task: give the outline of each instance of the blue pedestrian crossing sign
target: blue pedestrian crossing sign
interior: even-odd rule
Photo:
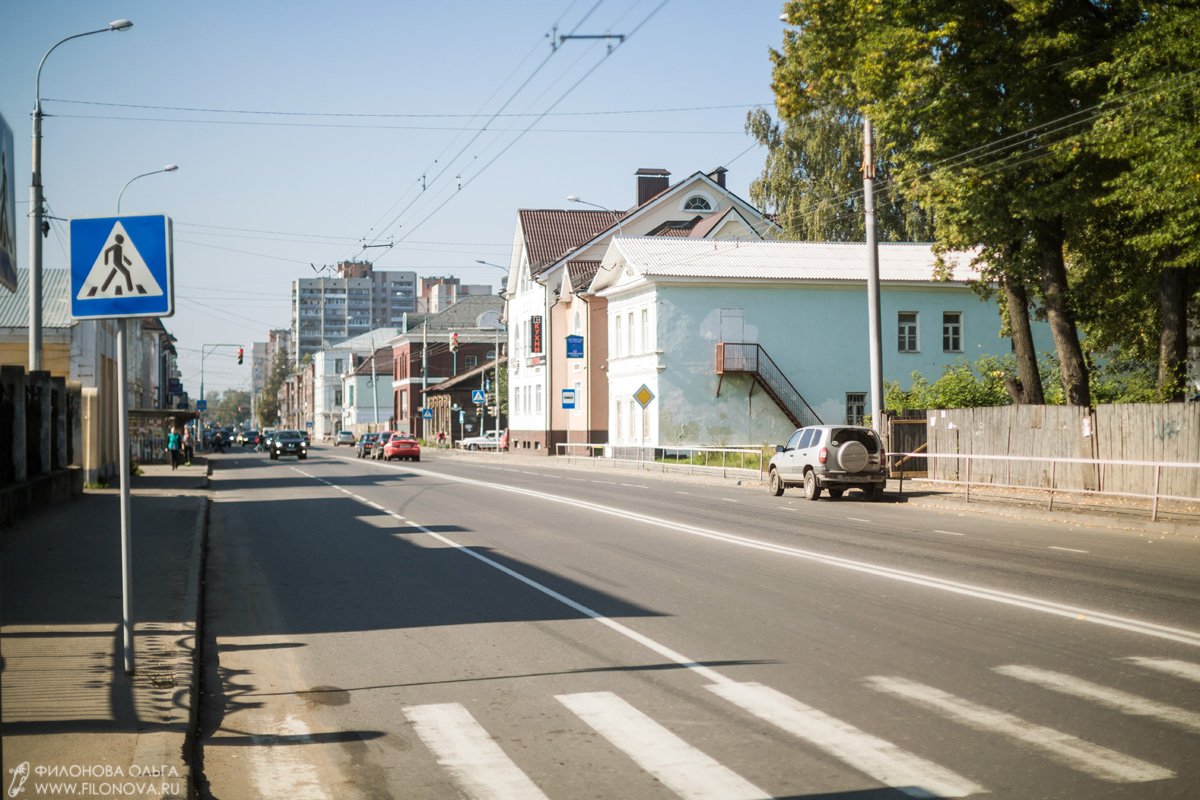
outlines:
[[[482,390],[472,390],[472,403],[477,405],[481,405],[485,403],[485,392]]]
[[[432,408],[426,408],[422,410],[422,415],[423,419],[432,419],[434,415]]]
[[[170,218],[164,215],[71,219],[70,224],[71,266],[71,314],[75,319],[102,318],[170,317],[174,313],[172,226]]]

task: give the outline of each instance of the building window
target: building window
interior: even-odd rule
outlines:
[[[631,310],[627,316],[628,322],[629,355],[632,355],[638,352],[635,341],[634,314]]]
[[[334,406],[341,406],[342,404],[343,394],[341,389],[336,389],[334,393]]]
[[[538,384],[535,388],[536,412],[540,416],[543,412],[543,398],[542,385]]]
[[[465,368],[475,368],[478,364],[478,357],[475,355],[465,355]]]
[[[622,319],[620,315],[616,315],[615,319],[614,340],[613,355],[618,357],[621,355],[622,341]]]
[[[651,352],[652,349],[650,337],[649,322],[649,316],[648,309],[643,308],[641,312],[642,345],[644,352]]]
[[[352,384],[347,387],[348,397],[348,405],[352,407],[355,405],[354,400],[354,385]]]
[[[583,406],[582,399],[582,381],[575,381],[574,384],[575,403],[574,414],[578,416],[582,415]]]
[[[707,211],[712,210],[711,204],[706,198],[697,195],[688,198],[684,205],[684,210]]]
[[[628,403],[629,418],[628,423],[628,439],[631,441],[636,441],[636,419],[634,407],[634,401],[631,399]]]
[[[962,312],[943,312],[943,351],[948,352],[962,352]]]
[[[576,309],[574,316],[574,335],[580,335],[582,331],[581,318],[580,312]]]
[[[620,439],[623,428],[622,423],[623,417],[622,412],[623,404],[618,400],[615,405],[615,411],[616,423],[615,428],[618,440]]]
[[[918,312],[899,312],[898,319],[898,352],[913,353],[919,352],[918,345]]]
[[[846,424],[851,425],[861,425],[864,423],[865,413],[866,393],[846,393]]]

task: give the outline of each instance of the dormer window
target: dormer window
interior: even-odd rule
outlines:
[[[712,207],[710,201],[705,197],[698,195],[694,195],[687,198],[683,206],[683,210],[700,211],[711,211]]]

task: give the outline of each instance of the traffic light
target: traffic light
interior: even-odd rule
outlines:
[[[456,353],[459,347],[458,338],[458,333],[452,333],[450,344],[450,350],[452,353]]]
[[[239,348],[237,354],[237,361],[238,365],[243,365],[243,348]]]

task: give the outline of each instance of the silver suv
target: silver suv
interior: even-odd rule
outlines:
[[[844,425],[818,425],[798,429],[784,446],[777,446],[769,465],[769,487],[773,496],[781,496],[787,486],[803,485],[806,499],[817,500],[824,488],[832,498],[839,498],[847,488],[861,488],[871,500],[881,500],[887,477],[882,443],[876,432],[869,428]]]

